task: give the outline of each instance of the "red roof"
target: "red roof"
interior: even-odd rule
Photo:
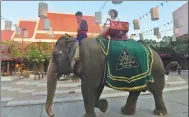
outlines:
[[[53,39],[57,39],[64,34],[62,33],[63,32],[69,32],[76,33],[76,31],[78,27],[78,25],[74,14],[68,14],[52,13],[48,13],[48,18],[51,22],[51,24],[53,31],[60,31],[58,32],[55,32]],[[35,21],[23,21],[23,20],[19,22],[18,26],[22,28],[24,28],[28,30],[28,38],[32,38],[34,34],[35,29],[37,22]],[[101,28],[100,25],[95,24],[94,20],[94,16],[84,16],[84,20],[85,18],[87,22],[89,27],[88,33],[99,33],[101,32]],[[38,39],[52,39],[51,37],[46,34],[46,30],[45,32],[36,33],[35,37],[33,38]],[[41,19],[40,18],[39,23],[37,26],[37,31],[44,31],[43,28],[43,21],[45,20]],[[14,38],[22,38],[22,36],[18,36],[14,35]],[[76,37],[76,34],[70,34],[74,37]],[[92,38],[92,35],[88,35],[88,38]],[[63,34],[59,34],[59,32],[60,32]]]
[[[68,14],[52,13],[48,13],[47,19],[48,18],[50,20],[53,31],[57,31],[72,32],[76,32],[78,27],[78,25],[74,14]],[[95,16],[84,16],[84,18],[87,22],[89,27],[88,32],[89,33],[100,33],[101,29],[99,25],[95,24],[94,17]],[[44,20],[42,19],[41,18],[37,29],[38,30],[43,30],[43,24]]]
[[[35,21],[20,21],[19,25],[17,26],[23,28],[24,28],[28,30],[28,38],[31,38],[33,36],[36,25],[37,22]],[[22,36],[19,36],[15,35],[14,38],[22,38]]]
[[[11,40],[11,36],[13,35],[14,31],[12,30],[1,30],[1,41],[10,40]]]
[[[45,34],[36,34],[35,39],[52,39],[53,41],[53,39],[57,39],[61,36],[63,35],[61,34],[55,34],[54,33],[53,38],[50,37],[49,35]],[[88,35],[88,38],[92,38],[92,36],[90,35]],[[76,38],[76,35],[69,35],[72,36],[75,38]]]
[[[52,39],[49,35],[45,34],[36,34],[36,37],[34,38],[39,39]],[[57,39],[61,36],[63,35],[61,34],[54,34],[53,37],[53,39]],[[74,37],[76,36],[72,35],[70,35]]]

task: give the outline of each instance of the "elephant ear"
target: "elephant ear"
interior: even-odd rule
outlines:
[[[60,36],[57,40],[55,46],[56,47],[60,41],[64,39],[64,36]]]
[[[82,67],[81,61],[79,60],[80,61],[76,61],[75,66],[74,64],[73,71],[74,75],[79,76],[77,77],[81,77]]]

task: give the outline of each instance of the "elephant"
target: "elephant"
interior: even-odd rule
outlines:
[[[63,37],[60,37],[57,42],[51,56],[48,68],[47,75],[47,89],[46,110],[47,114],[52,117],[54,116],[52,109],[53,99],[55,94],[56,88],[57,80],[62,74],[66,75],[67,74],[73,73],[78,76],[81,80],[81,89],[83,97],[85,112],[84,117],[96,117],[94,109],[96,107],[100,109],[104,113],[108,110],[108,101],[105,99],[100,99],[101,94],[105,86],[102,82],[104,74],[105,66],[105,56],[97,41],[94,39],[84,39],[80,42],[79,49],[80,53],[80,58],[75,64],[74,68],[71,68],[71,62],[70,57],[74,50],[73,48],[75,40],[71,38],[67,39]],[[154,62],[153,63],[151,73],[155,82],[149,82],[145,90],[139,91],[130,91],[125,105],[121,109],[122,114],[129,115],[134,115],[136,111],[136,107],[137,101],[139,96],[142,91],[144,92],[148,90],[148,91],[152,93],[155,101],[155,110],[152,112],[156,115],[167,115],[167,110],[163,98],[163,94],[162,94],[165,84],[165,71],[162,60],[158,54],[153,50],[152,50]]]
[[[171,61],[166,67],[166,71],[168,75],[169,73],[170,68],[177,66],[178,74],[179,75],[181,75],[181,68],[180,64],[176,61]]]

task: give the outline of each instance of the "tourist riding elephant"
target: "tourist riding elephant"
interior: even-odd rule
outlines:
[[[101,45],[102,43],[96,39],[83,39],[80,44],[80,56],[79,61],[76,62],[73,70],[71,67],[71,57],[74,51],[73,47],[75,42],[74,39],[67,39],[63,37],[60,37],[56,44],[49,63],[47,77],[47,91],[48,91],[46,103],[46,110],[49,116],[53,116],[52,107],[53,100],[55,93],[57,81],[62,74],[69,74],[72,72],[76,75],[80,77],[81,81],[81,89],[83,97],[85,112],[84,117],[96,117],[94,110],[95,107],[99,108],[102,112],[106,113],[108,106],[108,102],[104,99],[100,99],[101,94],[105,86],[111,87],[111,88],[115,89],[117,88],[110,85],[114,85],[118,87],[117,90],[129,91],[129,95],[125,105],[121,108],[121,112],[127,115],[131,115],[135,114],[136,110],[136,104],[141,91],[146,91],[146,90],[150,91],[153,95],[155,100],[155,106],[154,115],[163,115],[167,114],[167,110],[164,102],[162,92],[164,88],[165,82],[165,70],[162,61],[160,57],[154,50],[150,49],[151,53],[147,53],[151,55],[151,63],[150,60],[147,62],[147,66],[149,66],[150,72],[146,75],[151,75],[153,80],[149,80],[145,79],[139,83],[136,81],[131,87],[121,89],[120,87],[109,78],[104,76],[107,76],[107,69],[114,70],[114,59],[110,61],[110,59],[115,57],[108,58],[104,52]],[[126,59],[123,56],[122,61],[118,66],[117,70],[123,70],[120,65],[125,64],[133,64],[133,69],[136,69],[136,67],[141,65],[144,63],[140,63],[140,58],[141,60],[146,57],[141,54],[145,53],[141,50],[139,53],[141,57],[138,57],[139,62],[137,63],[132,61],[122,62],[125,60],[135,60],[131,57]],[[137,44],[141,44],[141,43],[131,39],[124,41],[120,41],[119,45],[125,43],[130,42],[132,43],[127,45]],[[117,41],[111,41],[116,43],[115,44],[107,48],[116,47]],[[104,39],[103,41],[111,45],[108,40]],[[135,48],[140,45],[136,45],[136,47],[132,46],[133,50],[137,50]],[[113,62],[107,65],[107,61]],[[133,83],[130,81],[129,83],[125,81],[126,84]],[[128,53],[123,52],[125,56]],[[110,68],[106,66],[111,64]],[[111,51],[117,48],[113,48]],[[114,53],[112,52],[114,55],[117,51]],[[147,48],[147,46],[144,47]]]

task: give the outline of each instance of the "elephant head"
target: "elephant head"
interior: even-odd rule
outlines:
[[[66,75],[72,72],[71,65],[72,52],[74,50],[72,49],[74,44],[74,39],[71,39],[70,37],[70,39],[62,37],[60,37],[56,43],[53,53],[53,55],[52,55],[56,68],[57,79],[59,79],[62,75]]]

